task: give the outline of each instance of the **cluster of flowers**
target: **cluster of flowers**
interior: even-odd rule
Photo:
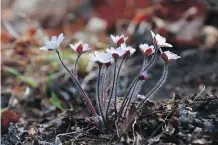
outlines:
[[[139,109],[147,99],[151,96],[162,86],[166,79],[168,71],[168,64],[171,60],[175,60],[181,57],[169,51],[162,51],[161,47],[172,47],[172,45],[166,42],[166,38],[163,37],[158,34],[156,36],[151,30],[151,34],[153,39],[153,45],[144,44],[138,45],[143,55],[145,56],[143,66],[141,70],[137,75],[128,89],[126,94],[121,105],[117,105],[117,90],[119,74],[123,63],[127,57],[132,55],[136,50],[130,46],[125,45],[128,38],[123,35],[119,36],[115,36],[111,35],[112,41],[116,44],[116,48],[112,47],[107,49],[104,51],[95,51],[89,54],[89,58],[97,64],[98,64],[99,68],[97,79],[96,98],[97,107],[97,111],[90,100],[88,96],[82,88],[80,84],[76,75],[76,68],[79,57],[84,53],[91,50],[88,44],[83,44],[81,41],[73,45],[71,43],[70,46],[78,55],[73,73],[66,67],[62,60],[58,49],[60,45],[64,39],[63,33],[58,36],[52,36],[50,41],[45,39],[45,45],[39,49],[44,50],[53,50],[56,52],[59,59],[61,63],[71,76],[74,81],[79,89],[84,100],[89,107],[94,117],[97,124],[101,124],[106,125],[110,119],[109,114],[110,111],[114,112],[114,120],[118,120],[126,115],[128,109],[134,98],[138,93],[143,82],[149,78],[149,76],[147,72],[148,70],[156,60],[159,51],[162,59],[165,61],[164,66],[163,73],[160,79],[154,87],[146,94],[144,99],[138,104],[137,109]],[[108,69],[113,66],[113,74],[112,85],[105,83],[107,73]]]

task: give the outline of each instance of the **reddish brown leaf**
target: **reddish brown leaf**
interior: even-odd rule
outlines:
[[[5,110],[7,111],[2,112],[1,117],[2,130],[5,131],[9,126],[11,122],[16,123],[19,119],[19,117],[16,113],[9,110]]]
[[[129,128],[132,124],[135,118],[137,110],[135,105],[133,103],[130,107],[129,112],[126,118],[123,122],[123,125],[121,127],[120,133],[121,137],[124,133],[126,133]]]

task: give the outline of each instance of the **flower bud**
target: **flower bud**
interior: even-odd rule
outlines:
[[[139,80],[143,80],[144,81],[148,79],[149,77],[148,73],[146,72],[141,72],[138,77]]]

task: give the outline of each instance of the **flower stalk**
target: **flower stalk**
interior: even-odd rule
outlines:
[[[130,97],[129,98],[128,100],[127,98],[127,104],[126,102],[127,106],[126,104],[124,108],[125,112],[124,110],[124,117],[126,115],[128,107],[129,107],[131,101],[133,96],[135,93],[134,93],[137,86],[137,84],[139,80],[138,79],[134,86]]]
[[[116,98],[117,94],[118,84],[118,82],[120,71],[124,61],[126,57],[124,56],[121,61],[119,66],[118,71],[116,75],[116,80],[115,85],[116,83],[115,87],[115,91],[114,94],[115,98],[115,103],[117,100],[117,96]],[[117,109],[115,109],[116,111],[116,115],[117,113]],[[116,103],[113,105],[115,106],[116,104]],[[115,117],[117,118],[117,114]]]
[[[163,73],[161,78],[157,83],[148,93],[145,97],[146,98],[142,100],[139,104],[137,108],[138,109],[141,107],[146,100],[157,92],[157,90],[161,89],[160,88],[164,83],[167,77],[168,73],[168,63],[166,63],[165,62],[164,67]]]
[[[128,97],[135,84],[138,82],[138,74],[133,81],[133,82],[127,92],[127,94],[126,94],[124,99],[121,105],[120,109],[118,113],[118,119],[122,114],[124,109],[128,101],[128,98],[130,97]],[[156,49],[154,54],[148,64],[143,70],[144,71],[148,71],[148,70],[154,63],[156,59],[158,53],[156,52],[158,52],[157,49]]]
[[[108,117],[110,116],[108,116],[110,105],[114,92],[116,81],[116,70],[117,60],[115,60],[114,66],[113,81],[112,88],[110,92],[110,95],[107,107],[106,112],[106,120],[108,120]],[[116,106],[115,107],[116,103],[116,97],[114,103],[115,114],[115,118],[117,114],[115,113],[117,113]]]
[[[106,98],[107,94],[106,85],[107,69],[107,68],[105,65],[106,69],[105,67],[104,70],[102,74],[103,75],[102,78],[102,90],[101,88],[102,94],[101,93],[102,97],[101,95],[101,101],[103,114],[106,118],[106,112],[105,108],[106,110],[105,104],[106,106]]]
[[[79,53],[75,61],[74,66],[74,74],[77,79],[78,77],[77,70],[77,66],[79,59],[81,55]]]
[[[99,68],[97,80],[97,93],[96,97],[98,109],[99,110],[99,114],[100,114],[103,120],[104,125],[105,123],[105,119],[103,113],[101,101],[102,98],[100,97],[102,96],[100,91],[101,87],[100,83],[101,79],[101,75],[102,65],[99,65]]]
[[[89,108],[94,116],[96,117],[98,116],[96,111],[89,98],[84,91],[81,86],[79,82],[76,78],[66,66],[63,62],[61,58],[60,54],[58,50],[55,50],[60,61],[62,65],[71,76],[73,80],[76,84],[79,89],[81,94],[82,94],[84,100],[89,107]]]

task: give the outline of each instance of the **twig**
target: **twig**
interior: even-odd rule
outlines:
[[[153,137],[154,134],[159,130],[162,125],[163,127],[163,124],[165,124],[166,120],[177,108],[178,107],[174,108],[164,119],[164,122],[161,123],[152,133],[149,138]]]
[[[202,89],[196,96],[193,100],[194,101],[200,96],[203,91],[204,93],[205,88],[205,84]]]

